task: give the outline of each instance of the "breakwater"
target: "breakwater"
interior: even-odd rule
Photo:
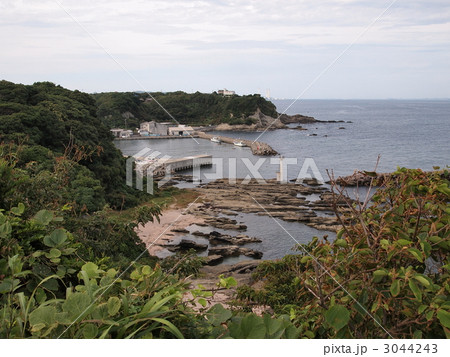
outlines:
[[[243,142],[247,147],[249,147],[254,155],[265,156],[270,156],[279,154],[271,146],[263,142],[257,141],[254,142],[250,140],[238,140]],[[219,138],[221,142],[233,145],[236,140],[237,139],[224,136],[220,136],[208,134],[204,132],[198,131],[200,132],[196,132],[197,137],[205,139],[210,140],[214,137]]]

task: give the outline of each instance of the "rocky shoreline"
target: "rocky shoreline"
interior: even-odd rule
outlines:
[[[242,124],[232,125],[225,123],[214,126],[202,127],[198,129],[204,132],[211,131],[242,131],[251,132],[268,130],[287,129],[292,129],[288,124],[300,124],[293,129],[301,130],[308,130],[300,125],[301,124],[330,123],[351,123],[351,121],[347,121],[341,120],[337,121],[333,120],[329,121],[323,121],[315,119],[314,117],[306,116],[299,114],[291,115],[285,114],[281,114],[276,118],[263,114],[259,109],[247,119],[251,119],[255,124]]]
[[[268,217],[267,219],[275,218],[288,222],[296,222],[325,232],[335,232],[342,228],[333,212],[336,208],[342,211],[348,210],[347,204],[344,200],[339,201],[333,196],[329,189],[312,180],[301,183],[294,183],[282,184],[274,180],[268,180],[261,182],[254,180],[246,181],[238,178],[235,182],[230,182],[226,179],[220,179],[192,189],[199,194],[201,203],[196,203],[180,214],[181,219],[169,225],[167,224],[175,215],[166,220],[166,228],[163,235],[159,237],[151,237],[141,232],[154,232],[159,233],[163,227],[159,229],[156,222],[150,223],[148,227],[141,227],[140,236],[144,242],[153,242],[150,253],[154,255],[163,250],[171,252],[184,251],[193,249],[206,256],[206,264],[211,265],[222,264],[225,258],[244,256],[255,259],[262,259],[265,254],[256,247],[262,240],[258,237],[251,237],[245,234],[247,226],[231,217],[235,216],[239,213],[245,213]],[[187,178],[178,176],[174,180],[190,180]],[[217,229],[235,233],[220,233]],[[312,194],[317,200],[308,199]],[[252,249],[244,246],[248,244],[252,244]],[[168,213],[163,212],[162,219]]]

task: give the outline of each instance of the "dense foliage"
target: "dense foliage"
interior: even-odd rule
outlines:
[[[128,188],[125,184],[125,161],[120,152],[115,148],[110,131],[96,115],[96,103],[90,95],[76,91],[71,91],[47,82],[23,85],[0,80],[0,142],[20,145],[18,166],[26,169],[34,175],[39,175],[45,180],[45,171],[57,165],[61,157],[76,162],[65,169],[70,170],[68,184],[74,189],[70,195],[74,200],[89,211],[100,209],[107,203],[115,207],[136,205],[136,191]],[[57,194],[53,187],[48,188],[50,194]]]
[[[133,92],[123,93],[102,93],[93,95],[98,106],[97,114],[108,127],[127,127],[133,129],[139,127],[140,122],[154,120],[160,122],[169,122],[175,120],[183,124],[190,124],[203,125],[224,123],[235,124],[252,124],[253,120],[249,116],[254,114],[258,108],[265,114],[271,116],[277,116],[275,105],[258,95],[233,96],[225,97],[216,93],[208,94],[198,92],[191,94],[179,91],[168,93],[151,93],[154,100],[146,93],[137,93]],[[161,106],[165,108],[166,112]]]
[[[239,289],[239,297],[245,304],[254,303],[270,305],[277,314],[290,314],[292,320],[301,330],[302,336],[312,338],[388,338],[437,338],[450,337],[450,260],[450,210],[449,206],[450,194],[448,170],[426,173],[419,170],[400,169],[372,197],[373,204],[360,210],[353,206],[352,215],[342,219],[344,226],[334,242],[320,241],[316,238],[308,244],[299,247],[300,255],[288,256],[277,262],[265,262],[258,267],[255,278],[264,280],[264,288],[257,290],[247,287]]]

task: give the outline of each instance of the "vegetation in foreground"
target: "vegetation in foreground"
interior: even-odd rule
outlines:
[[[263,280],[263,288],[258,290],[248,287],[238,287],[238,302],[235,309],[229,310],[220,305],[209,306],[208,300],[212,292],[189,289],[184,276],[197,272],[200,265],[195,258],[182,258],[160,265],[155,262],[145,264],[134,262],[127,268],[116,268],[109,258],[92,255],[94,261],[86,261],[79,253],[87,246],[64,228],[64,210],[41,210],[31,216],[27,215],[28,208],[22,203],[0,213],[0,232],[1,246],[0,273],[2,280],[0,287],[0,333],[1,337],[130,338],[299,338],[441,338],[449,335],[449,206],[449,188],[448,173],[425,173],[419,170],[402,170],[373,196],[373,205],[355,213],[334,242],[319,241],[316,237],[311,243],[297,247],[301,254],[288,256],[277,262],[264,262],[256,269],[255,278]],[[271,307],[274,313],[259,316],[247,311],[253,304]],[[221,278],[218,284],[223,287],[235,285],[233,278]]]
[[[241,303],[245,306],[256,304],[269,305],[277,314],[289,314],[291,320],[300,330],[300,336],[312,338],[450,338],[450,298],[449,259],[450,241],[449,172],[445,170],[428,173],[418,170],[399,169],[372,197],[371,206],[353,207],[350,217],[341,217],[344,227],[338,234],[334,242],[321,241],[315,237],[309,244],[296,247],[300,254],[288,256],[277,262],[264,262],[256,269],[255,278],[264,282],[264,288],[257,290],[247,287],[240,288],[238,293]],[[336,203],[343,195],[336,195]]]

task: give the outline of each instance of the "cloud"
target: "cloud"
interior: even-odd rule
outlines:
[[[164,87],[164,81],[174,86],[165,90],[185,89],[176,87],[176,78],[169,80],[168,67],[172,71],[187,76],[179,82],[193,82],[194,78],[184,69],[201,67],[206,71],[217,72],[222,70],[223,75],[211,76],[209,87],[220,86],[212,81],[233,78],[240,84],[239,78],[245,77],[248,81],[261,82],[261,72],[276,83],[290,78],[280,68],[287,68],[299,78],[318,73],[350,43],[389,5],[392,1],[330,0],[319,1],[287,0],[274,1],[236,0],[167,1],[119,0],[61,0],[62,7],[74,18],[113,56],[131,71],[152,73],[151,79],[144,84],[149,87]],[[121,70],[54,0],[3,0],[0,4],[0,31],[9,35],[0,37],[0,47],[7,48],[0,60],[0,67],[6,78],[25,78],[29,81],[47,75],[62,78],[68,73],[96,73],[117,73],[117,90],[124,89]],[[381,53],[394,61],[386,70],[397,69],[406,58],[411,63],[424,61],[423,56],[415,54],[427,52],[430,56],[425,60],[428,66],[442,66],[442,62],[435,53],[447,59],[450,51],[450,4],[446,1],[431,0],[426,2],[414,0],[405,1],[399,0],[355,45],[343,60],[358,66],[349,56],[356,55],[369,78],[373,78],[373,73],[364,63]],[[284,96],[296,96],[296,89],[282,88],[280,83],[277,89],[272,88],[272,93],[280,92]],[[94,75],[87,87],[94,91],[100,85]],[[242,91],[254,91],[252,85],[241,84]],[[71,75],[63,85],[75,86]],[[441,88],[443,95],[450,95],[448,86]],[[436,71],[448,74],[448,69],[438,67]],[[410,93],[412,88],[399,88]],[[392,55],[392,48],[396,48],[396,56]]]

